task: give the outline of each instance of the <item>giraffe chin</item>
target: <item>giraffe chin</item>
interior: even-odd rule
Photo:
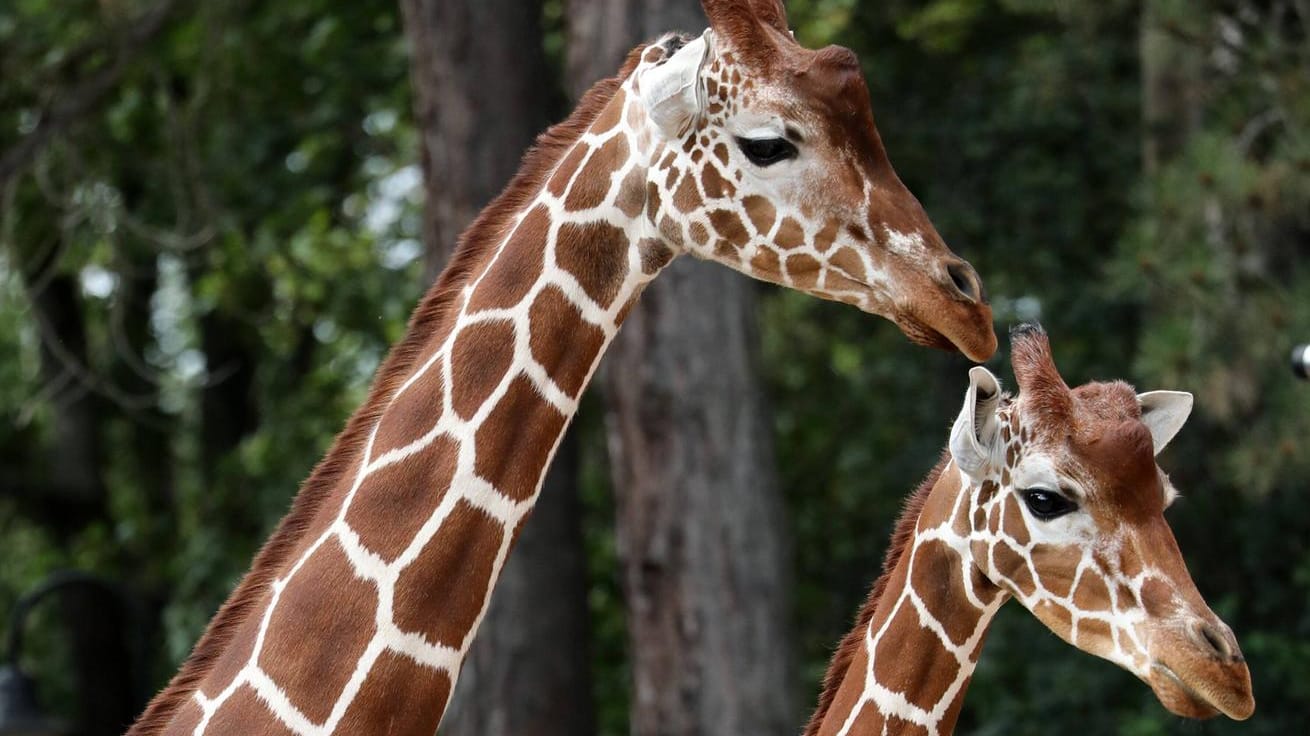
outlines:
[[[953,339],[912,314],[902,310],[891,319],[909,340],[919,345],[944,350],[950,352],[959,352],[975,362],[984,362],[996,351],[997,341],[990,322],[990,309],[985,328],[970,328],[968,337]],[[980,342],[979,333],[986,333]]]
[[[1255,708],[1251,698],[1234,693],[1227,697],[1220,697],[1217,693],[1209,697],[1201,692],[1211,690],[1205,687],[1189,685],[1180,675],[1167,665],[1156,660],[1151,666],[1149,677],[1145,679],[1165,708],[1176,715],[1197,720],[1209,719],[1222,714],[1239,721],[1248,719]]]

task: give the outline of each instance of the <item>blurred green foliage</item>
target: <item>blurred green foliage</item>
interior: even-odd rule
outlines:
[[[160,34],[126,51],[113,42],[149,3],[23,0],[0,7],[0,154],[21,143],[65,90],[120,61],[123,70],[106,102],[62,132],[0,194],[0,611],[54,568],[93,569],[132,585],[158,620],[148,677],[153,688],[174,669],[352,409],[419,293],[416,150],[399,13],[391,4],[312,0],[296,3],[186,3]],[[1142,387],[1192,390],[1199,410],[1162,461],[1186,496],[1169,514],[1202,593],[1239,634],[1255,680],[1258,709],[1252,722],[1185,724],[1167,714],[1137,680],[1058,641],[1015,605],[998,618],[963,712],[961,733],[1295,733],[1310,707],[1310,518],[1306,508],[1310,391],[1286,370],[1288,348],[1310,338],[1310,19],[1285,2],[1149,2],[1158,37],[1144,35],[1141,3],[1040,0],[796,0],[789,4],[799,39],[812,46],[836,41],[856,49],[864,60],[881,132],[898,170],[954,249],[976,265],[991,293],[999,326],[1041,318],[1069,382],[1122,377]],[[797,591],[794,611],[807,702],[875,575],[902,498],[934,464],[966,385],[964,359],[909,346],[893,327],[843,307],[769,289],[760,313],[782,478],[793,522]],[[601,721],[607,733],[624,733],[623,617],[602,434],[591,411],[582,427]],[[105,503],[95,516],[66,529],[35,512],[28,491],[51,478],[62,406],[82,395],[95,399]],[[71,279],[86,335],[85,363],[59,381],[44,367],[31,291],[57,275]],[[1144,46],[1168,42],[1186,83],[1173,148],[1148,165],[1143,151],[1161,132],[1143,124]],[[72,695],[53,617],[35,620],[29,658],[51,701],[65,708]],[[547,49],[560,56],[564,5],[549,2]]]

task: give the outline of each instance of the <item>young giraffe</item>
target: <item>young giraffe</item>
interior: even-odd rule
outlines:
[[[384,363],[369,398],[310,477],[285,518],[171,684],[152,703],[130,733],[423,733],[434,732],[501,567],[533,503],[548,462],[606,345],[643,288],[675,255],[688,252],[761,278],[889,317],[917,342],[958,349],[981,361],[996,349],[990,311],[973,268],[950,252],[888,162],[877,134],[857,59],[846,49],[805,50],[793,43],[777,0],[705,0],[711,29],[693,40],[671,35],[632,53],[617,78],[596,84],[569,119],[542,135],[513,182],[464,234],[456,258],[416,311],[407,334]]]
[[[970,386],[943,459],[908,501],[878,579],[853,631],[847,635],[830,665],[820,702],[805,735],[951,734],[991,619],[1006,600],[1015,597],[1063,640],[1124,667],[1149,684],[1165,707],[1182,717],[1205,718],[1221,712],[1235,719],[1249,718],[1254,708],[1249,674],[1231,630],[1207,607],[1190,578],[1162,512],[1178,494],[1153,458],[1179,430],[1191,411],[1192,395],[1168,390],[1137,394],[1125,383],[1090,383],[1070,391],[1057,371],[1041,328],[1024,326],[1012,335],[1013,367],[1021,392],[1016,400],[1003,395],[995,377],[981,366],[970,370]]]

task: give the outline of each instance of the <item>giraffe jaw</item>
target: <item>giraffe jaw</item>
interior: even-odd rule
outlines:
[[[976,362],[984,362],[996,351],[997,339],[991,325],[991,315],[990,308],[984,306],[985,315],[978,320],[979,325],[968,325],[965,334],[949,336],[940,329],[931,325],[908,309],[899,309],[891,318],[907,338],[919,345],[950,351],[957,351]]]
[[[1215,692],[1216,688],[1199,684],[1195,687],[1189,684],[1176,672],[1163,662],[1157,660],[1152,662],[1147,682],[1166,709],[1177,715],[1198,720],[1213,718],[1221,713],[1234,720],[1242,721],[1250,717],[1254,709],[1254,702],[1247,687],[1246,694],[1234,692]]]

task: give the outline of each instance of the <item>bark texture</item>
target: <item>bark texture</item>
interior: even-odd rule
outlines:
[[[435,279],[461,232],[491,198],[501,190],[516,170],[526,148],[555,116],[557,96],[542,49],[541,0],[401,0],[410,55],[416,119],[420,135],[423,178],[427,197],[423,228],[428,282]]]
[[[685,258],[676,262],[652,283],[620,333],[603,367],[608,433],[618,512],[617,531],[628,612],[633,676],[632,733],[641,736],[660,734],[795,734],[801,726],[791,697],[794,671],[787,615],[790,586],[787,535],[773,460],[771,418],[756,361],[755,283],[722,267]],[[570,88],[576,93],[598,77],[611,74],[630,47],[673,29],[699,33],[707,25],[697,0],[568,0]]]
[[[517,171],[522,153],[559,112],[558,94],[542,48],[540,0],[402,0],[420,136],[426,201],[424,220],[425,270],[429,281],[435,279],[453,251],[459,234]],[[546,478],[536,510],[524,524],[461,673],[440,733],[452,736],[585,736],[595,731],[588,639],[587,584],[577,488],[577,447],[570,434],[565,439]]]

